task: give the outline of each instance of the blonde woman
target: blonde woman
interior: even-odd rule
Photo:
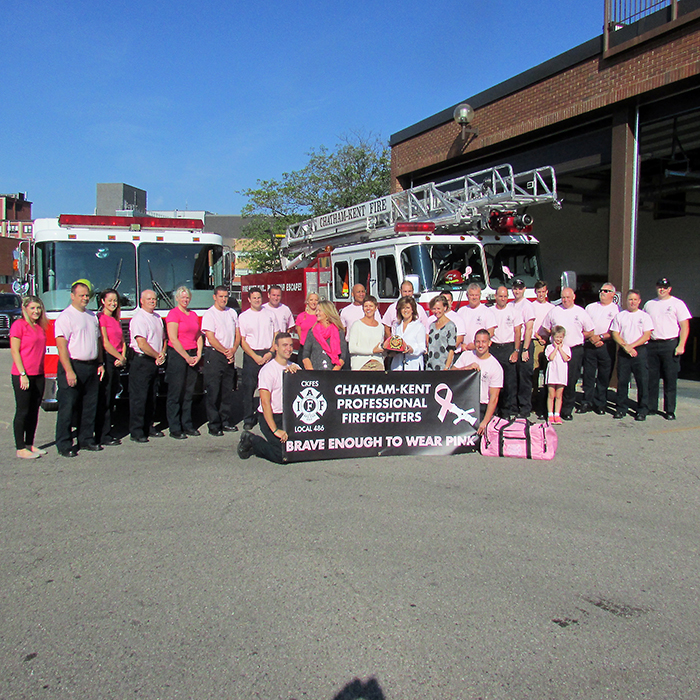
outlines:
[[[189,288],[182,286],[175,291],[174,296],[177,306],[170,310],[166,318],[166,326],[168,338],[166,377],[168,388],[166,403],[166,412],[171,438],[184,439],[190,436],[197,436],[201,434],[194,426],[192,420],[192,398],[197,377],[197,365],[201,360],[203,348],[203,337],[200,330],[200,320],[196,313],[187,309],[192,298]]]
[[[320,300],[319,295],[315,293],[311,293],[307,296],[305,310],[299,314],[296,319],[296,331],[299,338],[300,346],[299,356],[301,357],[308,333],[317,321],[317,310]]]
[[[16,410],[13,424],[17,458],[34,459],[48,453],[34,446],[34,440],[38,419],[38,415],[44,391],[44,360],[46,348],[46,334],[47,322],[43,302],[37,296],[27,296],[22,303],[22,317],[15,321],[10,330],[10,346],[13,363],[11,371],[13,388],[15,396]]]
[[[329,301],[320,301],[316,311],[317,321],[308,332],[303,348],[302,363],[306,370],[328,370],[339,371],[345,366],[347,354],[347,345],[345,339],[345,330],[339,315],[333,303]]]

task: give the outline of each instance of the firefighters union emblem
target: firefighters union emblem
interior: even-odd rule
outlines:
[[[305,424],[310,425],[320,420],[327,408],[327,403],[323,395],[319,393],[316,389],[310,387],[302,390],[295,399],[292,405],[293,410],[298,419]]]

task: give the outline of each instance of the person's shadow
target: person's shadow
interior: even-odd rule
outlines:
[[[371,678],[364,682],[357,678],[346,684],[331,700],[386,700],[383,692],[378,682],[375,678]]]

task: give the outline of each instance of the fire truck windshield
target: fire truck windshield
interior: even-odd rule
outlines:
[[[154,288],[158,296],[157,309],[170,309],[173,304],[173,292],[180,286],[187,286],[192,291],[191,309],[205,309],[212,305],[213,288],[222,284],[223,276],[222,247],[217,245],[164,243],[158,243],[143,243],[138,247],[139,290]],[[167,295],[168,301],[158,292],[160,288]]]
[[[514,278],[522,278],[528,287],[532,287],[540,276],[538,244],[487,244],[483,246],[476,243],[424,243],[405,248],[401,253],[401,259],[404,278],[411,274],[420,277],[421,291],[465,290],[469,284],[476,283],[484,289],[487,285],[493,288],[503,285],[510,287]]]
[[[454,243],[427,243],[408,247],[403,250],[401,255],[404,277],[411,275],[419,275],[422,291],[464,290],[470,283],[478,283],[483,289],[485,280],[481,247],[476,244]]]
[[[38,295],[43,301],[47,311],[60,311],[70,305],[70,288],[77,279],[88,279],[93,286],[94,294],[89,306],[94,311],[97,307],[97,295],[101,290],[117,286],[121,299],[122,309],[134,308],[137,300],[136,285],[136,255],[134,246],[129,243],[72,241],[39,242],[36,246],[36,287]]]
[[[514,279],[522,279],[527,287],[531,288],[541,278],[539,258],[539,246],[531,244],[486,244],[484,248],[490,285],[493,289],[503,285],[510,288]]]

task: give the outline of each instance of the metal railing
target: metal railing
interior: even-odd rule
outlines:
[[[677,16],[677,4],[678,0],[606,0],[605,4],[606,26],[610,24],[630,24],[639,20],[665,7],[671,6],[673,19]]]
[[[606,52],[610,46],[610,36],[621,29],[655,13],[665,8],[670,8],[670,15],[667,21],[672,21],[678,18],[678,0],[605,0],[604,48]]]

